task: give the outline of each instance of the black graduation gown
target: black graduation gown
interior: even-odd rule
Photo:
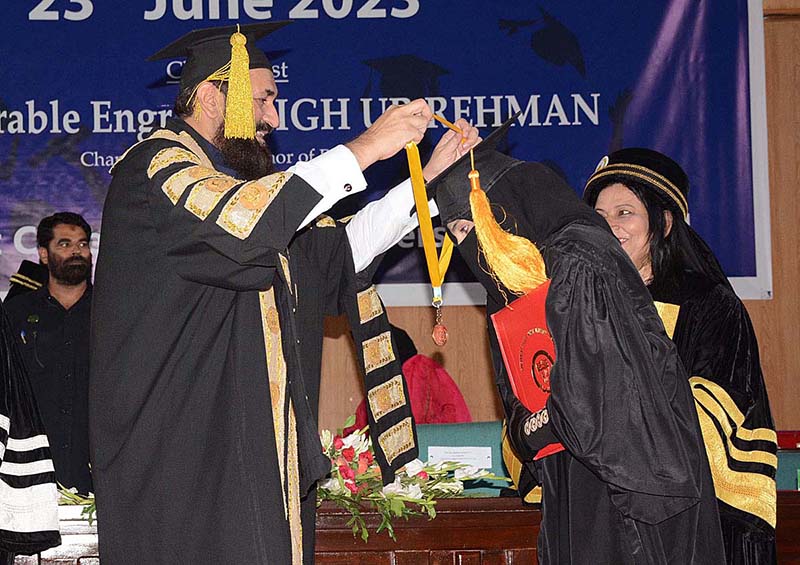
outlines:
[[[551,370],[551,396],[547,403],[549,422],[524,438],[518,433],[511,443],[532,451],[556,440],[567,449],[526,466],[542,485],[543,518],[538,543],[540,564],[587,563],[650,563],[711,564],[724,562],[719,521],[710,476],[690,392],[683,369],[638,274],[612,235],[600,227],[574,222],[539,243],[551,282],[546,302],[546,319],[556,347],[556,361]],[[498,385],[509,415],[509,431],[524,428],[514,415],[512,395],[502,360],[495,355]],[[497,352],[494,335],[492,352]]]
[[[58,517],[56,480],[47,437],[23,360],[16,346],[13,328],[0,300],[0,563],[13,562],[15,554],[33,554],[61,544]]]
[[[51,445],[51,453],[56,471],[57,481],[66,488],[76,488],[83,494],[94,492],[89,465],[88,411],[89,352],[89,331],[92,288],[89,284],[83,295],[68,311],[51,295],[46,287],[19,295],[11,301],[7,301],[7,312],[14,328],[18,347],[26,367]]]
[[[708,277],[692,272],[686,272],[677,289],[654,294],[654,299],[680,306],[673,337],[681,358],[687,369],[698,410],[717,495],[728,563],[753,565],[776,562],[775,540],[777,443],[765,385],[760,365],[757,340],[745,307],[726,282],[714,282]]]
[[[209,563],[290,564],[290,539],[277,460],[265,356],[264,326],[259,305],[259,291],[274,288],[289,390],[297,418],[301,493],[305,493],[331,466],[321,453],[316,426],[323,315],[337,313],[342,281],[354,271],[344,229],[312,227],[295,236],[295,230],[321,197],[298,176],[280,174],[252,190],[228,177],[194,183],[211,169],[222,170],[217,160],[199,162],[200,148],[215,159],[213,148],[182,122],[175,120],[158,136],[134,146],[115,167],[104,211],[103,237],[97,265],[92,320],[92,348],[90,394],[90,430],[97,501],[100,551],[104,563]],[[313,494],[303,504],[305,563],[313,561]]]
[[[537,546],[540,564],[635,563],[715,564],[725,562],[719,518],[698,420],[686,374],[642,279],[602,218],[582,202],[562,178],[541,163],[520,162],[495,151],[476,155],[476,166],[496,218],[500,218],[504,228],[538,245],[550,283],[545,303],[545,318],[555,346],[556,359],[550,371],[551,394],[544,408],[532,414],[513,394],[492,323],[488,323],[497,385],[506,413],[508,438],[523,466],[519,486],[523,498],[535,481],[542,485],[542,522]],[[458,245],[459,252],[486,291],[488,316],[507,306],[500,283],[489,275],[474,230]],[[437,200],[444,223],[470,216],[468,171],[454,172],[437,190]],[[566,449],[533,462],[540,449],[557,441]]]

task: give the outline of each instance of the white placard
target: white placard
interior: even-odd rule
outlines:
[[[447,461],[465,464],[482,469],[492,469],[492,451],[491,447],[481,446],[428,446],[428,461],[432,464]]]

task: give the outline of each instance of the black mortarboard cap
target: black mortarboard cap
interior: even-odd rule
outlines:
[[[270,63],[263,51],[255,45],[258,40],[289,24],[291,20],[282,21],[223,26],[194,30],[174,41],[151,56],[147,60],[152,61],[185,57],[186,61],[182,69],[180,85],[181,90],[193,88],[231,61],[231,47],[230,38],[237,30],[247,38],[246,48],[249,56],[249,69],[270,68]]]
[[[435,198],[442,222],[446,224],[456,219],[468,219],[472,217],[470,208],[469,195],[471,188],[468,174],[473,169],[469,151],[445,170],[427,184],[427,193],[429,198]],[[496,148],[505,137],[509,129],[522,112],[516,112],[486,138],[473,148],[475,169],[480,173],[481,188],[487,193],[496,181],[510,168],[521,162],[500,152]]]

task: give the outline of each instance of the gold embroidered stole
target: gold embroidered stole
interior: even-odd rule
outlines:
[[[268,371],[271,403],[276,448],[282,487],[284,510],[290,529],[292,550],[292,565],[303,565],[303,544],[300,505],[298,448],[295,414],[291,399],[288,400],[288,416],[285,410],[288,395],[286,364],[283,353],[280,323],[273,287],[259,294]],[[284,264],[288,281],[288,265]]]

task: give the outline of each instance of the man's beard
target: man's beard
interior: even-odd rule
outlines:
[[[79,285],[90,278],[92,267],[91,259],[87,259],[81,256],[73,256],[63,260],[48,252],[48,267],[50,276],[65,285],[72,286]]]
[[[272,174],[275,170],[272,154],[267,144],[261,145],[257,139],[224,138],[224,122],[218,129],[212,143],[219,149],[222,154],[226,165],[234,170],[239,178],[246,180],[254,180]],[[263,121],[257,125],[257,131],[264,131],[268,133],[273,129]]]

